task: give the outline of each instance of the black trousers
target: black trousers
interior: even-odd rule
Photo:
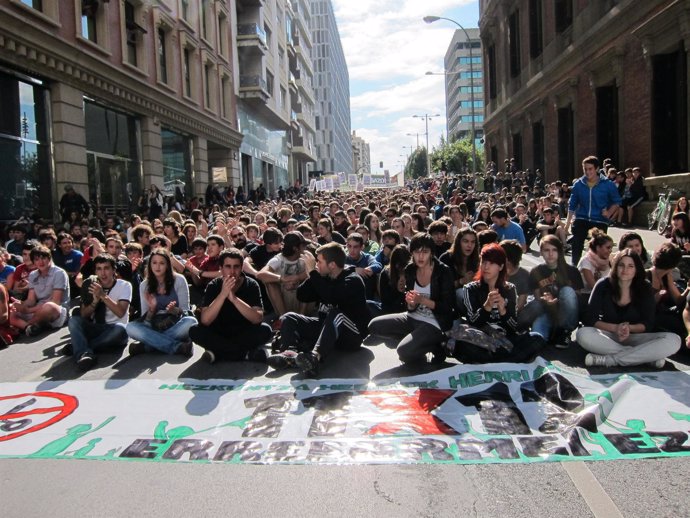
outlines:
[[[237,361],[243,360],[248,352],[269,342],[273,335],[271,326],[265,323],[256,325],[250,324],[243,326],[225,328],[222,333],[216,328],[199,324],[190,328],[189,335],[192,341],[205,349],[212,351],[218,359]]]
[[[576,267],[582,255],[584,247],[584,243],[587,237],[589,230],[596,227],[607,233],[608,225],[602,223],[579,219],[576,218],[572,225],[572,239],[571,243],[572,249],[572,265]]]
[[[535,333],[527,333],[520,335],[515,335],[508,337],[514,346],[512,351],[508,351],[501,347],[494,352],[468,343],[457,342],[452,356],[463,363],[476,364],[502,362],[513,362],[520,363],[532,361],[546,345],[546,341],[539,335]]]
[[[293,312],[287,313],[281,317],[282,322],[281,329],[281,350],[313,351],[318,353],[322,359],[329,355],[334,349],[345,350],[355,350],[360,347],[363,339],[355,324],[338,309],[334,308],[329,311],[325,317],[309,317]]]

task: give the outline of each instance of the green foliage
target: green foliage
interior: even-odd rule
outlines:
[[[422,147],[418,147],[410,156],[405,167],[405,177],[414,179],[426,176],[426,161],[427,157],[426,152],[426,148]]]
[[[463,171],[466,166],[468,171],[473,171],[472,142],[469,136],[463,139],[451,142],[441,141],[441,145],[431,153],[431,166],[433,172],[444,171],[451,173],[458,173]],[[479,171],[483,170],[483,151],[482,146],[477,146],[476,154],[478,163],[476,170]]]

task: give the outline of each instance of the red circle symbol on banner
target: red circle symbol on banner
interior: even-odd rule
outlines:
[[[10,440],[43,429],[60,421],[73,413],[78,406],[78,401],[76,397],[70,395],[54,392],[36,392],[4,396],[0,396],[0,402],[28,398],[32,398],[36,401],[23,405],[19,405],[8,412],[0,415],[0,442]],[[21,429],[15,430],[12,424],[20,424],[22,420],[27,421]],[[35,424],[31,424],[39,415],[48,419]],[[11,432],[3,435],[3,431]]]

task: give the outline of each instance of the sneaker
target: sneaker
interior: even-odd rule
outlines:
[[[128,350],[130,356],[134,356],[142,354],[146,352],[146,350],[145,345],[141,342],[134,342],[129,345]]]
[[[266,351],[263,347],[258,348],[248,351],[246,358],[248,361],[259,363],[266,363],[268,355]]]
[[[297,366],[296,361],[297,355],[296,351],[288,350],[286,351],[268,356],[267,360],[267,364],[272,368],[276,370],[282,369],[293,368]]]
[[[73,347],[71,343],[67,343],[61,350],[60,348],[59,354],[65,356],[72,356],[73,354]]]
[[[590,353],[586,355],[585,362],[586,367],[594,367],[592,366],[601,367],[611,367],[615,365],[615,363],[612,357],[607,355],[599,355]]]
[[[39,335],[43,331],[43,327],[39,325],[28,325],[25,329],[25,333],[27,337],[34,337]]]
[[[300,352],[297,356],[295,361],[297,366],[302,374],[306,376],[315,376],[318,371],[319,360],[315,353],[311,352]]]
[[[556,341],[554,345],[556,349],[567,349],[571,346],[572,342],[571,334],[572,336],[572,331],[564,331],[561,335]]]
[[[661,359],[654,362],[649,363],[649,365],[657,369],[661,369],[665,366],[666,362],[666,359]]]
[[[92,353],[84,352],[77,361],[77,366],[81,371],[85,372],[89,370],[95,366],[96,360]]]
[[[176,350],[176,354],[180,354],[188,358],[193,357],[193,344],[191,340],[188,340],[183,342],[178,346]]]
[[[212,351],[207,349],[203,353],[201,358],[208,363],[211,364],[215,363],[216,359],[215,355]]]

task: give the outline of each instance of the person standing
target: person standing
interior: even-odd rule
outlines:
[[[573,182],[572,190],[568,205],[568,212],[565,227],[566,235],[572,226],[572,265],[577,266],[582,254],[585,240],[590,229],[596,227],[607,232],[611,217],[615,214],[622,202],[615,184],[599,175],[599,159],[594,156],[588,156],[582,161],[583,176]]]

